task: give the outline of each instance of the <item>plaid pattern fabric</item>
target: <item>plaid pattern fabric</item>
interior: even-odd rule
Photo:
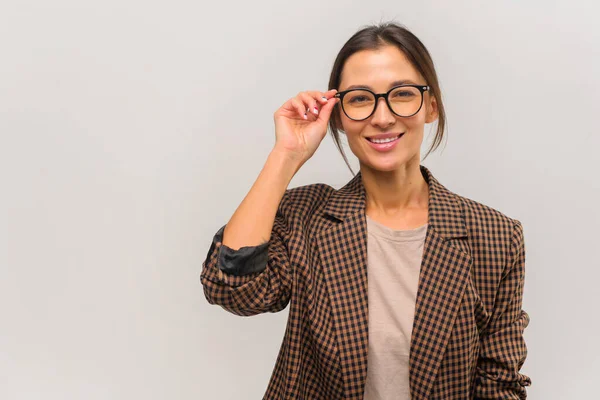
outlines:
[[[287,328],[264,399],[362,399],[367,371],[368,329],[366,196],[360,172],[339,191],[323,183],[288,189],[280,204],[268,245],[263,247],[269,254],[262,268],[252,267],[245,271],[243,257],[238,257],[234,269],[228,264],[221,238],[224,226],[214,238],[201,272],[201,280],[207,300],[235,314],[248,316],[263,312],[276,312],[290,306]],[[522,308],[525,254],[522,224],[496,210],[451,192],[436,180],[428,168],[421,166],[421,171],[429,186],[429,215],[418,289],[410,353],[411,399],[524,399],[531,379],[519,372],[528,354],[522,333],[530,318]]]

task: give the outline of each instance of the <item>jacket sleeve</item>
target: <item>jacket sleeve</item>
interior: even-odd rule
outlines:
[[[521,222],[517,219],[512,233],[510,251],[510,263],[502,277],[499,286],[492,316],[487,328],[483,331],[480,340],[480,351],[477,366],[474,388],[474,399],[526,399],[527,394],[525,387],[531,385],[531,379],[519,372],[527,357],[527,348],[523,336],[523,332],[530,320],[529,316],[522,308],[522,304],[525,270],[525,250],[523,230]]]
[[[290,229],[286,212],[289,201],[287,190],[279,205],[269,241],[263,243],[256,246],[247,246],[234,250],[222,244],[222,236],[226,225],[222,226],[215,235],[205,260],[202,265],[202,271],[200,277],[205,296],[209,303],[219,305],[235,315],[249,316],[265,312],[275,312],[283,310],[289,302],[291,290],[292,276],[290,269],[290,258],[288,248],[290,237]]]

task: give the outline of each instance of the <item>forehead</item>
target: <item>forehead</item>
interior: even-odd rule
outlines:
[[[389,87],[391,82],[402,80],[411,80],[420,84],[423,79],[419,73],[412,65],[403,52],[396,47],[388,45],[376,50],[363,50],[355,53],[348,58],[343,68],[341,76],[340,84],[338,89],[341,91],[351,85],[362,85],[369,86],[377,90],[386,91]]]

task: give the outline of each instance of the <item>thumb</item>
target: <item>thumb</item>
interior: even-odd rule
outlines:
[[[337,98],[330,98],[327,103],[323,106],[322,107],[320,111],[317,119],[321,121],[322,122],[327,122],[335,105],[338,101]]]

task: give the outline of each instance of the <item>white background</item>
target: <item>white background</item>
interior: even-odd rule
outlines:
[[[524,308],[532,318],[525,335],[530,354],[521,372],[532,377],[531,399],[593,398],[600,369],[597,308],[598,297],[599,182],[600,27],[596,20],[600,7],[593,1],[424,1],[228,2],[124,0],[83,1],[79,0],[18,1],[0,4],[0,394],[1,399],[259,399],[264,394],[285,329],[287,311],[248,318],[235,316],[206,303],[198,277],[214,232],[226,223],[257,177],[274,142],[273,113],[286,100],[303,90],[325,90],[334,57],[345,41],[362,25],[395,19],[413,31],[426,44],[436,63],[448,116],[447,140],[442,148],[423,162],[447,188],[523,221],[527,258]],[[313,158],[298,173],[289,187],[320,182],[339,188],[352,177],[328,136]]]

